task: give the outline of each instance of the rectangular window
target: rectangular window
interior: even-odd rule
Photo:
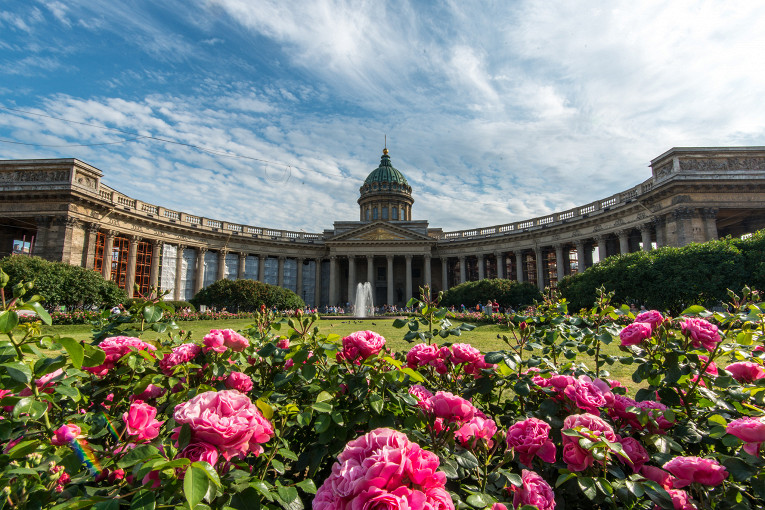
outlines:
[[[373,210],[373,220],[377,220],[378,218],[378,211],[377,207],[374,207]]]
[[[114,237],[113,246],[110,261],[112,267],[111,274],[111,280],[115,282],[120,288],[125,289],[126,285],[128,252],[130,241],[124,237]]]
[[[392,220],[398,220],[398,208],[396,207],[395,206],[392,210]]]
[[[30,255],[31,249],[31,242],[21,239],[14,239],[13,242],[12,253],[22,255]]]
[[[382,218],[383,220],[387,220],[388,218],[388,209],[387,207],[383,207],[382,210]]]
[[[97,234],[94,261],[94,270],[97,272],[102,273],[104,258],[105,236],[103,232],[98,232]]]
[[[377,280],[380,281],[385,281],[386,279],[386,267],[382,266],[377,268]]]
[[[139,242],[137,248],[135,279],[135,283],[138,287],[141,294],[147,294],[150,286],[151,261],[153,249],[152,243],[146,242]]]

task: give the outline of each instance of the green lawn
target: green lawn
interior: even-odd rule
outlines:
[[[412,345],[402,339],[407,330],[393,327],[393,319],[382,318],[362,321],[337,319],[321,321],[317,323],[322,333],[344,336],[359,330],[372,330],[386,338],[388,347],[395,351],[408,350]],[[448,341],[469,343],[483,352],[508,349],[507,345],[498,337],[507,333],[507,327],[498,325],[482,325],[469,332],[465,332],[459,337],[450,337]],[[217,320],[178,322],[181,330],[192,332],[192,339],[199,341],[212,329],[227,329],[242,330],[252,324],[251,319],[240,319],[236,320]],[[86,325],[44,327],[43,332],[47,334],[58,334],[84,340],[91,339],[91,327]],[[632,367],[618,364],[605,368],[611,371],[613,377],[629,387],[635,386],[631,379]],[[620,353],[617,340],[604,348],[603,353],[616,355]],[[594,360],[585,354],[580,354],[577,360],[585,363],[594,370]],[[141,336],[145,339],[156,339],[161,335],[148,331]]]

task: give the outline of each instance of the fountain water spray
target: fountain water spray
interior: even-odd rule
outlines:
[[[374,309],[372,293],[372,285],[368,282],[366,282],[357,284],[356,294],[354,303],[355,317],[369,317],[374,316]]]

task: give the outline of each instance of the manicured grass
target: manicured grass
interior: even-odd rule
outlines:
[[[316,324],[322,334],[336,334],[342,337],[359,330],[372,330],[385,337],[387,346],[394,351],[407,351],[413,345],[403,339],[407,329],[400,329],[393,327],[393,319],[383,318],[360,321],[360,320],[339,319],[321,320]],[[483,352],[510,349],[500,337],[508,334],[507,327],[499,325],[482,325],[469,332],[463,332],[460,337],[452,336],[447,339],[452,343],[462,342],[471,344]],[[192,339],[199,341],[212,329],[227,329],[242,330],[253,324],[251,319],[229,320],[190,321],[177,323],[181,331],[192,331]],[[57,334],[87,341],[91,338],[92,327],[88,325],[47,326],[42,329],[45,334]],[[634,387],[631,377],[634,367],[616,364],[604,367],[611,372],[611,377],[620,381],[628,387]],[[609,345],[603,347],[603,354],[620,355],[618,339]],[[590,369],[594,369],[594,360],[584,352],[577,356],[577,361],[587,364]],[[158,339],[163,336],[148,330],[141,337],[148,340]],[[525,352],[524,359],[530,354]]]

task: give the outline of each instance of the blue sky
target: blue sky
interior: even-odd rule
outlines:
[[[511,222],[567,209],[625,190],[650,177],[649,161],[674,146],[765,145],[765,3],[688,1],[529,2],[448,2],[328,1],[300,2],[235,0],[91,1],[3,0],[0,4],[0,108],[0,159],[76,157],[103,170],[106,184],[145,202],[221,220],[293,230],[321,231],[337,220],[358,220],[358,187],[379,162],[385,134],[393,163],[413,186],[413,216],[448,231]],[[161,138],[208,148],[210,152],[144,138],[116,143],[141,136]],[[7,108],[81,122],[76,124],[14,111]]]

